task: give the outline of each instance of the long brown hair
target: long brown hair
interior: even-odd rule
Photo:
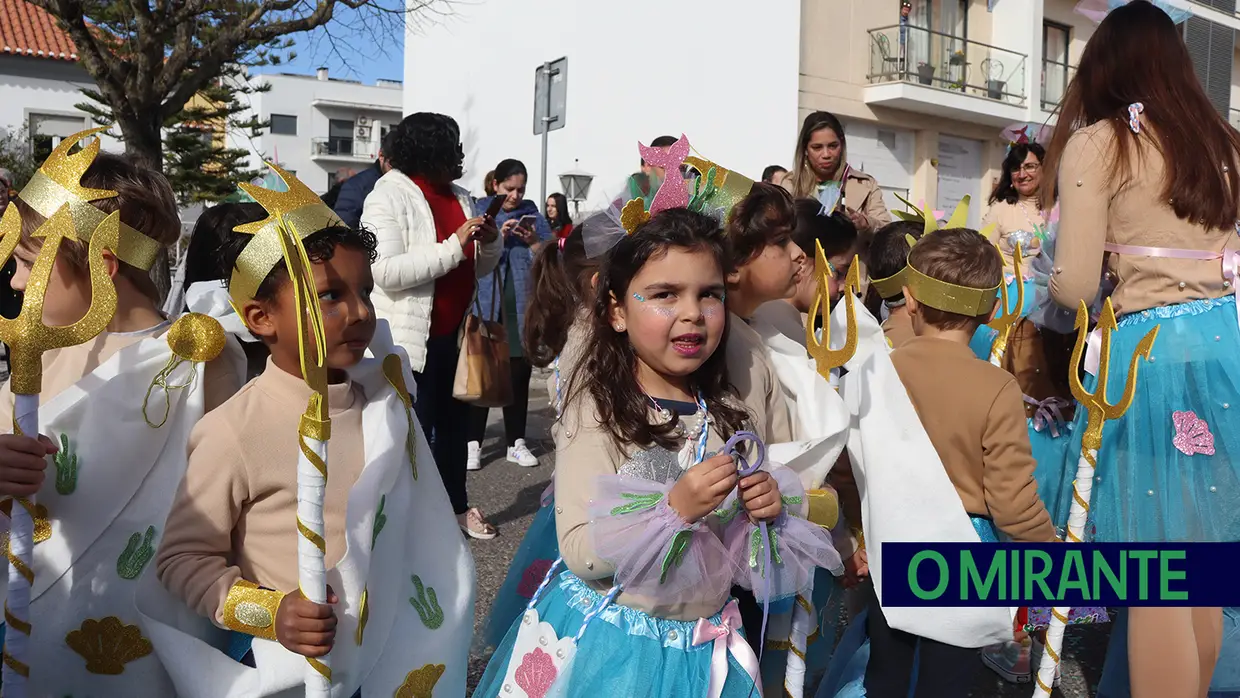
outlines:
[[[1102,121],[1109,121],[1116,145],[1110,164],[1110,182],[1113,186],[1134,171],[1133,154],[1142,138],[1148,138],[1165,161],[1162,199],[1168,201],[1178,217],[1215,228],[1228,228],[1235,224],[1240,197],[1240,181],[1237,171],[1240,136],[1213,107],[1196,77],[1191,59],[1176,26],[1166,13],[1144,0],[1135,0],[1112,11],[1100,25],[1084,49],[1078,70],[1066,91],[1044,165],[1043,206],[1052,206],[1058,168],[1073,130]],[[1128,125],[1128,106],[1140,101],[1148,128],[1136,135]]]
[[[630,282],[647,262],[663,257],[669,249],[704,250],[710,253],[722,274],[726,269],[728,259],[727,242],[715,219],[680,208],[659,212],[632,234],[622,238],[605,257],[601,266],[592,306],[592,334],[582,361],[570,380],[566,403],[581,399],[593,399],[599,423],[611,435],[615,445],[647,447],[656,444],[672,450],[678,448],[675,422],[652,424],[649,416],[650,402],[636,378],[637,356],[627,336],[615,330],[609,322],[611,300],[628,297]],[[729,435],[742,429],[748,416],[730,392],[726,366],[727,330],[718,347],[692,375],[693,386],[699,391],[720,434]]]
[[[523,339],[523,348],[532,365],[542,367],[549,365],[561,352],[566,344],[570,328],[590,294],[591,279],[598,268],[597,261],[586,256],[583,240],[583,229],[588,223],[573,229],[568,237],[558,241],[545,243],[533,262],[530,273],[531,296],[526,309]]]
[[[794,198],[815,197],[818,178],[807,157],[807,150],[813,134],[824,129],[831,129],[839,138],[841,145],[841,156],[834,176],[841,174],[846,167],[847,159],[847,147],[844,129],[838,118],[829,112],[817,111],[808,115],[804,121],[798,137],[794,161],[793,172],[788,175],[792,178],[791,192]]]

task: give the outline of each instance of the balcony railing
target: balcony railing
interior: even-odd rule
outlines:
[[[1043,60],[1041,88],[1041,106],[1044,111],[1051,112],[1057,108],[1064,95],[1069,84],[1075,75],[1076,67],[1066,63],[1048,60]]]
[[[897,82],[919,84],[1013,104],[1023,104],[1026,98],[1025,79],[1027,56],[964,38],[917,27],[897,25],[870,30],[870,58],[868,79],[871,84]]]
[[[311,154],[315,157],[332,157],[362,159],[372,159],[376,157],[372,143],[364,141],[358,141],[352,138],[328,137],[326,138],[313,138],[311,145]]]

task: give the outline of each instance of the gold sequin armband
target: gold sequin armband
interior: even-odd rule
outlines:
[[[808,510],[806,519],[813,523],[828,529],[832,529],[839,523],[839,501],[837,493],[831,489],[807,490]]]
[[[285,594],[281,592],[261,588],[249,581],[241,580],[232,586],[225,601],[223,613],[223,625],[229,629],[263,639],[276,641],[275,621],[279,606]]]

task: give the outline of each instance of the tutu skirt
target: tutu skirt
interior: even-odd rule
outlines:
[[[497,647],[524,611],[535,591],[555,560],[559,557],[558,540],[553,500],[544,504],[536,513],[515,555],[496,597],[478,640],[487,649]]]
[[[696,622],[661,619],[624,606],[609,605],[593,619],[581,638],[564,687],[556,686],[555,691],[568,696],[705,696],[708,692],[713,645],[709,643],[696,646],[692,644]],[[598,608],[604,598],[573,574],[563,571],[552,581],[535,606],[541,621],[550,624],[561,638],[574,636],[580,629],[587,613]],[[503,684],[518,631],[518,621],[499,645],[474,693],[474,698],[504,698]],[[727,657],[728,673],[721,695],[727,698],[747,698],[758,693],[748,675],[729,653]],[[708,620],[717,625],[722,618],[717,615]]]
[[[1155,326],[1160,327],[1149,361],[1140,363],[1134,402],[1122,418],[1106,422],[1098,458],[1088,528],[1096,542],[1240,542],[1240,330],[1233,296],[1146,310],[1123,316],[1111,340],[1109,403],[1118,403],[1123,393],[1128,364],[1140,339]],[[1078,409],[1058,497],[1070,496],[1088,412]],[[1086,375],[1083,386],[1092,393],[1097,382],[1094,376]]]
[[[1034,428],[1032,418],[1028,428],[1033,457],[1036,461],[1035,478],[1038,488],[1038,492],[1062,540],[1064,536],[1071,499],[1071,481],[1075,474],[1076,457],[1068,458],[1067,453],[1074,443],[1079,447],[1079,441],[1074,442],[1071,436],[1074,424],[1060,424],[1053,430],[1048,427],[1038,430]]]

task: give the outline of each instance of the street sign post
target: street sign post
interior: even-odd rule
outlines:
[[[542,135],[541,197],[544,203],[548,195],[547,188],[547,167],[549,132],[565,127],[566,115],[567,57],[545,63],[536,69],[533,135]]]

